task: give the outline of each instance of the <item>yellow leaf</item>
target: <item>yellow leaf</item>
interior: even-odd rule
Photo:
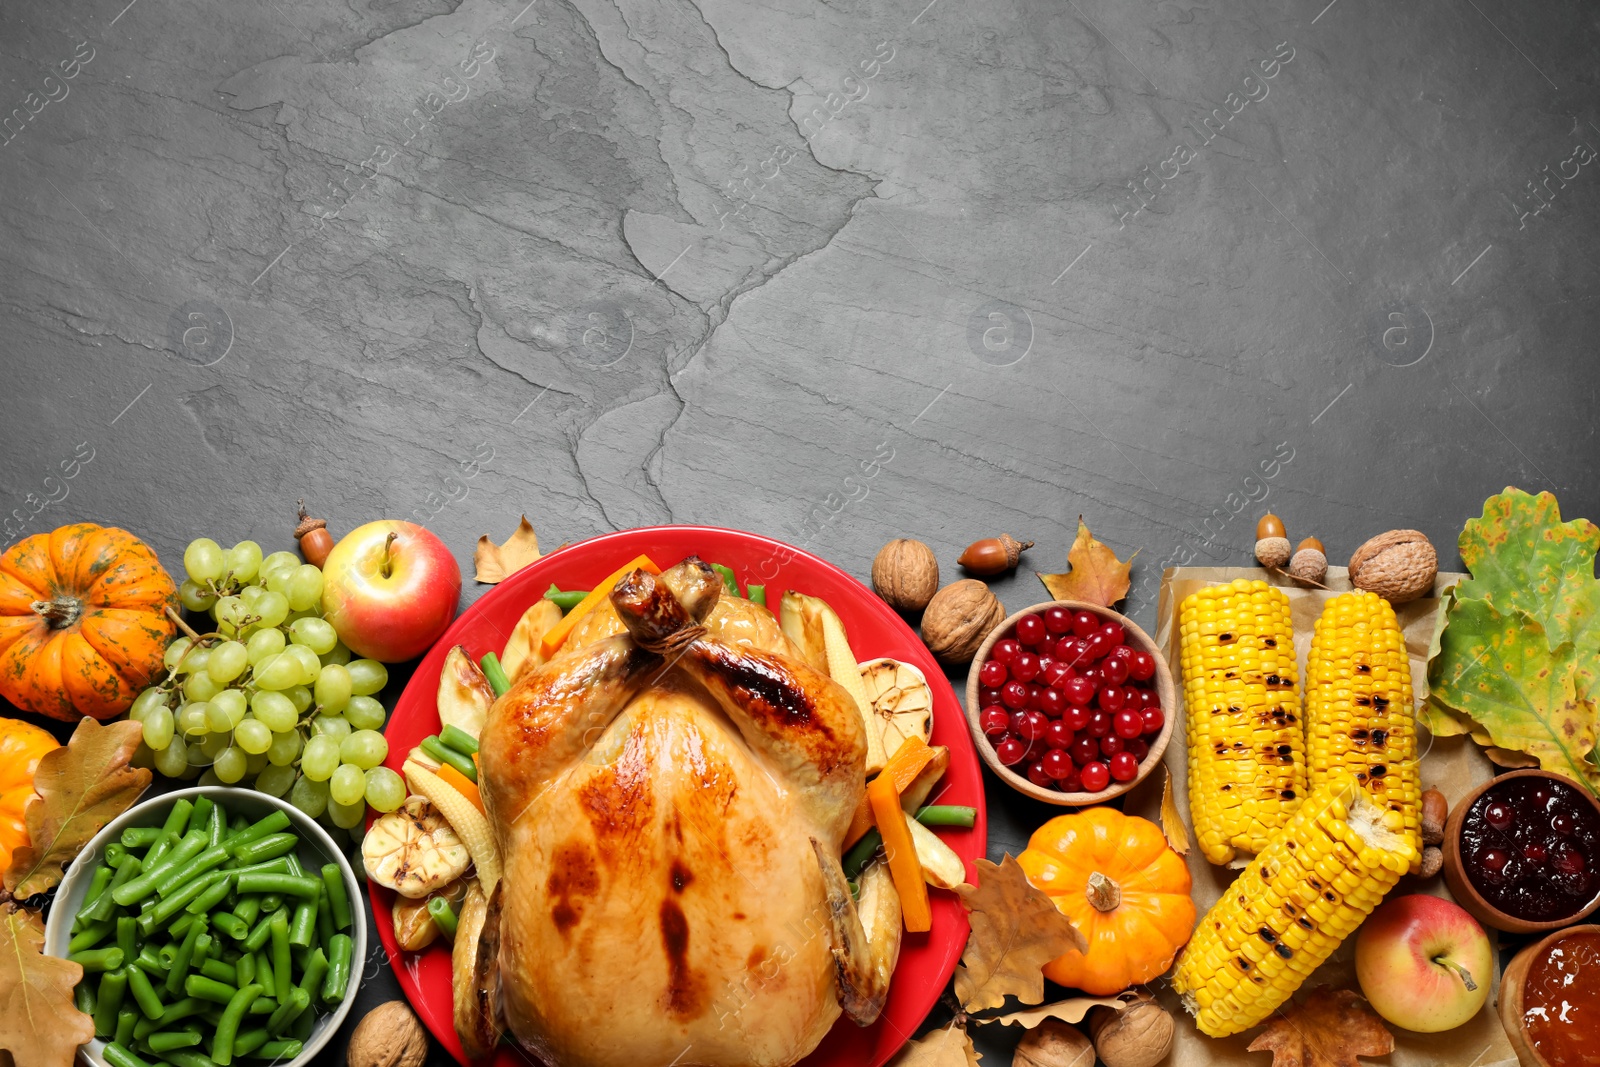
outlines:
[[[28,800],[24,813],[31,844],[17,848],[4,878],[4,887],[19,899],[45,892],[59,883],[65,868],[102,827],[133,805],[152,779],[151,771],[128,766],[142,738],[142,725],[126,720],[103,725],[90,717],[82,718],[67,745],[46,753],[39,761],[34,778],[35,795]]]
[[[1318,987],[1301,1004],[1288,1006],[1275,1014],[1264,1030],[1248,1047],[1247,1051],[1270,1051],[1273,1056],[1272,1067],[1361,1067],[1356,1056],[1371,1057],[1384,1056],[1394,1050],[1394,1039],[1373,1010],[1353,990]]]
[[[474,556],[476,582],[495,585],[522,568],[540,558],[537,535],[526,517],[522,516],[517,530],[504,542],[497,545],[486,534],[479,537]]]
[[[72,1067],[79,1046],[94,1037],[92,1017],[77,1010],[72,991],[84,974],[80,964],[42,954],[44,931],[37,914],[8,902],[0,905],[0,1053],[7,1053],[18,1067]]]
[[[1068,554],[1070,571],[1062,574],[1041,574],[1040,578],[1054,599],[1075,600],[1109,608],[1125,597],[1129,591],[1131,563],[1137,551],[1126,561],[1119,561],[1111,549],[1094,538],[1080,515],[1076,539]]]
[[[899,1053],[890,1061],[887,1067],[978,1067],[980,1055],[974,1048],[964,1029],[952,1023],[948,1026],[933,1030],[921,1039],[908,1041]]]
[[[999,866],[982,858],[976,861],[981,884],[958,886],[955,891],[969,912],[971,931],[968,943],[955,975],[955,993],[964,1011],[976,1011],[1002,1006],[1007,995],[1015,996],[1024,1003],[1037,1004],[1044,998],[1043,966],[1072,949],[1086,950],[1087,942],[1071,921],[1057,909],[1050,897],[1032,885],[1014,858],[1007,853]]]
[[[1075,997],[1034,1008],[988,1017],[972,1017],[970,1021],[980,1024],[998,1023],[1008,1025],[1021,1025],[1031,1030],[1049,1017],[1071,1024],[1081,1023],[1093,1007],[1104,1006],[1120,1012],[1139,997],[1137,993],[1130,991],[1111,997]]]
[[[1539,761],[1532,756],[1525,753],[1506,749],[1491,745],[1484,749],[1485,756],[1498,767],[1509,769],[1531,768],[1539,766]]]
[[[1186,855],[1192,845],[1174,793],[1171,771],[1167,771],[1161,800],[1160,811],[1161,824],[1170,848],[1179,855]]]

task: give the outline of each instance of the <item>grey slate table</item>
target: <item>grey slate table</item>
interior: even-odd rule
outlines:
[[[5,540],[83,518],[134,529],[175,569],[191,536],[285,547],[299,496],[341,531],[379,515],[423,520],[469,564],[473,540],[530,514],[547,545],[633,525],[689,521],[747,528],[801,543],[864,578],[876,548],[897,534],[925,538],[947,566],[970,539],[1006,531],[1040,544],[997,590],[1011,609],[1043,598],[1032,568],[1062,570],[1078,514],[1123,554],[1139,549],[1130,613],[1150,623],[1162,564],[1248,562],[1255,515],[1270,507],[1341,562],[1362,539],[1393,526],[1423,529],[1452,558],[1459,525],[1504,485],[1556,491],[1568,515],[1600,516],[1594,421],[1600,178],[1596,16],[1581,4],[1455,0],[1396,6],[1364,0],[1065,2],[624,0],[281,0],[229,5],[180,0],[10,0],[0,11],[1,506]],[[1045,814],[991,781],[991,855],[1018,849]],[[397,994],[369,959],[362,1006]]]

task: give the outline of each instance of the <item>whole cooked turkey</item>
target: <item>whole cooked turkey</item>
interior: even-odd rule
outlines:
[[[480,739],[481,791],[506,869],[485,921],[479,1018],[461,1034],[469,1052],[486,1051],[503,1024],[526,1049],[554,1067],[788,1067],[814,1049],[842,1012],[862,1026],[874,1022],[884,1005],[886,979],[874,977],[861,925],[839,862],[842,839],[864,791],[865,740],[858,710],[844,689],[805,662],[765,609],[731,597],[720,605],[721,579],[693,556],[659,577],[633,571],[554,660],[526,675],[495,704]]]

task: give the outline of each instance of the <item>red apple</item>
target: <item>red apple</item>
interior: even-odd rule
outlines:
[[[330,551],[322,567],[324,575],[323,614],[343,642],[357,655],[389,663],[406,661],[421,655],[439,638],[454,619],[462,578],[456,559],[437,536],[417,524],[401,520],[381,520],[365,524],[350,532]]]
[[[1387,900],[1364,923],[1357,936],[1355,963],[1361,990],[1380,1016],[1400,1027],[1424,1033],[1440,1032],[1461,1026],[1477,1014],[1486,1001],[1494,971],[1490,941],[1479,923],[1457,904],[1429,894],[1413,894]]]

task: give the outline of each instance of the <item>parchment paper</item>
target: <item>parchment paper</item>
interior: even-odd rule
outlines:
[[[1325,583],[1334,591],[1302,588],[1283,577],[1255,568],[1170,568],[1165,571],[1159,597],[1156,640],[1173,666],[1178,693],[1175,728],[1164,760],[1182,811],[1188,812],[1182,679],[1178,675],[1176,607],[1195,590],[1239,578],[1260,579],[1283,588],[1290,599],[1296,653],[1302,681],[1315,623],[1327,598],[1351,589],[1345,568],[1330,567]],[[1419,1034],[1388,1025],[1395,1038],[1395,1052],[1378,1062],[1394,1067],[1516,1067],[1517,1060],[1495,1010],[1499,981],[1496,973],[1488,1002],[1477,1016],[1462,1027],[1440,1034]],[[1159,982],[1158,996],[1178,1021],[1171,1067],[1261,1067],[1270,1063],[1268,1053],[1244,1051],[1260,1027],[1222,1040],[1200,1034],[1168,985]],[[1419,727],[1423,788],[1438,787],[1453,807],[1464,794],[1493,775],[1495,769],[1467,737],[1434,739]],[[1466,575],[1441,572],[1431,595],[1395,609],[1405,636],[1411,666],[1414,698],[1419,705],[1426,697],[1426,657],[1441,605],[1438,595]],[[1195,847],[1186,857],[1193,881],[1193,895],[1201,916],[1239,872],[1210,865]],[[1302,993],[1320,984],[1360,991],[1354,975],[1354,936],[1350,937],[1307,982]],[[1126,810],[1158,822],[1162,780],[1153,774],[1128,799]],[[1392,894],[1424,892],[1450,898],[1443,876],[1428,880],[1406,876]]]

